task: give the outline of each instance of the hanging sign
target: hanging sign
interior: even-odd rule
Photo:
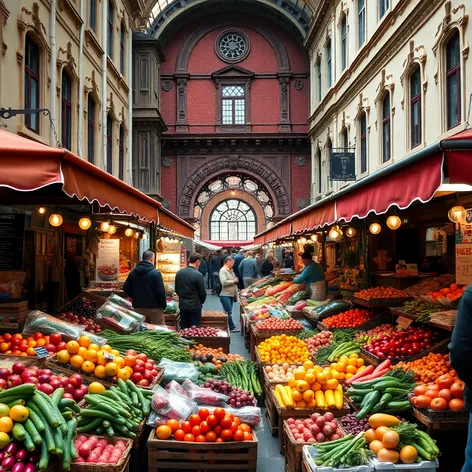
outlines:
[[[96,262],[96,281],[112,282],[117,281],[119,277],[120,249],[120,239],[100,239],[98,254]]]
[[[467,285],[472,283],[472,244],[456,244],[456,283],[462,285]]]
[[[348,149],[342,148],[332,149],[330,155],[330,181],[356,181],[355,162],[355,152]]]

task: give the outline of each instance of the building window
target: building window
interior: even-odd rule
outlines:
[[[118,175],[119,179],[124,180],[124,160],[125,138],[124,128],[123,124],[120,126],[119,137],[119,168]]]
[[[97,0],[89,0],[89,27],[95,32],[97,32],[96,28],[97,26]]]
[[[210,239],[216,241],[244,241],[252,239],[256,233],[256,217],[254,212],[251,207],[241,200],[232,199],[221,202],[213,211],[210,220]]]
[[[40,49],[28,33],[25,42],[25,58],[24,81],[24,105],[25,109],[39,109],[39,96],[40,74]],[[27,128],[37,133],[39,132],[39,115],[35,113],[25,115],[25,124]]]
[[[410,126],[411,148],[413,148],[420,144],[422,139],[421,120],[422,120],[421,113],[422,100],[421,91],[421,74],[420,67],[416,66],[410,77]]]
[[[250,45],[248,37],[241,31],[232,30],[230,31],[225,31],[218,36],[215,45],[215,50],[217,54],[223,61],[231,63],[239,62],[246,58],[250,51]]]
[[[379,18],[382,18],[389,9],[389,0],[379,0]]]
[[[332,182],[330,178],[330,172],[331,166],[330,168],[331,160],[331,156],[332,152],[333,144],[331,139],[329,139],[327,145],[327,160],[326,158],[327,166],[327,176],[326,174],[327,182],[327,187],[329,190],[332,186]]]
[[[61,100],[61,107],[62,113],[61,117],[62,135],[62,146],[70,150],[72,143],[72,102],[71,104],[72,96],[72,82],[69,74],[64,69],[62,75]]]
[[[125,46],[126,40],[125,27],[123,22],[121,22],[120,31],[120,72],[124,77],[125,73]]]
[[[107,148],[107,169],[106,169],[108,173],[113,174],[113,146],[112,148],[113,140],[113,120],[110,114],[108,114],[106,123],[107,129],[106,128]]]
[[[365,1],[367,0],[358,0],[358,46],[360,47],[364,44],[366,37],[366,12]]]
[[[331,40],[329,40],[327,44],[327,85],[328,89],[331,88],[332,84],[332,53]]]
[[[95,127],[96,109],[96,105],[93,98],[89,93],[88,97],[87,110],[87,157],[89,162],[94,163],[95,161]]]
[[[367,161],[368,157],[367,152],[368,152],[367,147],[367,130],[366,115],[364,111],[359,118],[360,138],[360,154],[361,174],[367,172]]]
[[[461,90],[460,92],[461,82],[460,41],[459,32],[456,30],[452,37],[448,41],[445,46],[446,50],[446,94],[447,116],[447,128],[450,129],[459,124],[461,120]]]
[[[235,85],[231,85],[229,86],[224,86],[222,90],[222,125],[245,125],[245,91],[243,86]]]
[[[317,160],[318,180],[318,191],[321,195],[322,191],[322,158],[321,151],[322,150],[318,149],[317,154]]]
[[[318,102],[321,102],[322,98],[322,73],[321,62],[321,58],[318,58],[316,65],[317,83],[317,96]]]
[[[387,93],[384,98],[382,105],[382,162],[384,163],[390,160],[391,156],[391,114],[390,95],[391,94]]]
[[[346,15],[343,15],[342,21],[341,24],[341,66],[342,70],[345,70],[347,66],[347,20]]]
[[[342,146],[347,149],[349,147],[348,130],[346,126],[344,126],[341,132]]]
[[[110,58],[113,59],[114,47],[113,48],[114,30],[113,32],[114,26],[114,8],[113,4],[111,0],[108,0],[108,8],[107,21],[108,25],[107,44],[107,53]]]

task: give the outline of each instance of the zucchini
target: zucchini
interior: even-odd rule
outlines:
[[[351,308],[352,304],[343,300],[337,300],[323,305],[315,309],[316,314],[318,315],[318,319],[326,318],[333,315],[336,315]]]
[[[374,390],[364,397],[364,399],[361,405],[361,409],[356,415],[356,419],[359,420],[365,417],[369,414],[380,399],[381,395],[379,391]]]

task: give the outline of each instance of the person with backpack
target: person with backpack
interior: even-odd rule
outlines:
[[[221,284],[221,290],[219,297],[224,310],[228,317],[228,321],[230,332],[235,333],[240,331],[235,325],[232,316],[234,302],[238,300],[238,279],[235,274],[233,269],[234,265],[234,258],[231,256],[227,256],[224,262],[224,266],[220,269],[219,276]]]

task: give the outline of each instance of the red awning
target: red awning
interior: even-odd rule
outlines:
[[[336,220],[335,211],[335,202],[326,202],[328,203],[315,208],[311,211],[293,218],[292,223],[292,234],[302,234],[308,231],[312,231],[327,225],[333,224]]]
[[[159,226],[165,229],[168,229],[178,234],[187,238],[193,239],[195,229],[189,224],[177,216],[168,211],[163,208],[159,209]]]
[[[203,242],[217,246],[224,247],[240,247],[249,246],[254,244],[256,243],[252,240],[238,241],[219,241],[207,240],[203,240]]]
[[[406,208],[416,201],[427,202],[432,199],[443,181],[442,167],[443,161],[442,153],[429,158],[415,163],[401,169],[395,173],[389,174],[337,199],[336,204],[336,212],[337,220],[351,221],[354,217],[365,218],[369,213],[382,214],[388,211],[390,207]]]

